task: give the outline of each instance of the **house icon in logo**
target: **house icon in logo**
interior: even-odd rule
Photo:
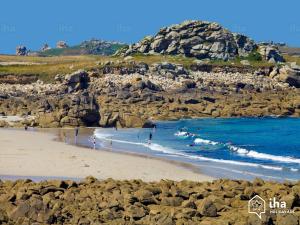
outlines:
[[[260,197],[259,195],[255,195],[252,199],[249,200],[248,205],[248,211],[249,213],[253,213],[255,214],[261,219],[263,213],[265,213],[266,209],[266,207],[265,200]]]

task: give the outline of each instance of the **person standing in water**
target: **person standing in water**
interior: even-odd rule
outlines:
[[[149,137],[148,143],[150,146],[152,139],[152,135],[153,137],[152,132],[150,132]]]
[[[155,132],[157,127],[155,123],[152,128],[153,132],[154,134]]]
[[[79,125],[77,125],[75,129],[75,145],[77,143],[77,139],[79,132]]]

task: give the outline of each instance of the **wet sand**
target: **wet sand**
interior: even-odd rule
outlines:
[[[95,150],[78,146],[71,145],[58,140],[64,140],[66,136],[69,140],[69,143],[73,143],[70,135],[74,130],[62,129],[47,129],[36,131],[30,131],[6,129],[0,129],[0,178],[5,179],[5,177],[11,178],[14,177],[29,178],[36,177],[38,181],[43,178],[52,177],[60,178],[80,179],[90,175],[100,179],[112,178],[121,180],[128,179],[141,179],[145,181],[157,181],[163,179],[180,180],[205,181],[212,180],[212,178],[194,171],[193,169],[186,166],[158,159],[129,154],[118,153],[110,151]],[[85,130],[85,132],[81,132],[82,138],[87,138],[91,131]]]

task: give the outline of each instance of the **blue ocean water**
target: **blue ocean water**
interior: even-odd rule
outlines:
[[[96,129],[95,134],[101,144],[108,147],[112,144],[112,148],[117,150],[143,154],[170,159],[193,164],[203,173],[220,178],[245,179],[252,179],[256,177],[272,180],[300,180],[300,118],[231,118],[221,119],[217,119],[198,119],[157,122],[157,129]],[[152,133],[152,139],[151,144],[148,143],[150,133]]]

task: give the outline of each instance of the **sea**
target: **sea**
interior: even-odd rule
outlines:
[[[110,148],[115,151],[134,153],[186,163],[193,165],[195,169],[204,174],[217,178],[243,179],[252,180],[257,177],[268,180],[285,181],[296,181],[300,179],[300,118],[277,118],[269,117],[267,118],[212,118],[190,119],[174,121],[156,121],[156,128],[142,129],[131,128],[127,129],[98,128],[93,132],[97,139],[97,147],[103,147]],[[152,134],[152,139],[150,140],[150,134]]]

